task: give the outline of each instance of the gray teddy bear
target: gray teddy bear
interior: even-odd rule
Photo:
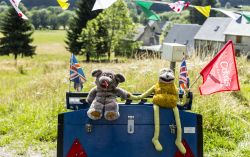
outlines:
[[[92,74],[93,77],[96,77],[96,82],[95,80],[96,87],[92,88],[88,95],[86,99],[87,103],[91,104],[91,105],[87,113],[88,117],[91,119],[96,120],[101,119],[104,109],[104,115],[105,119],[110,120],[115,120],[120,117],[119,111],[119,107],[116,100],[117,95],[123,99],[127,99],[132,95],[126,91],[122,89],[117,87],[119,83],[121,83],[125,81],[125,77],[121,74],[115,74],[114,72],[110,71],[103,71],[98,69],[93,71]]]

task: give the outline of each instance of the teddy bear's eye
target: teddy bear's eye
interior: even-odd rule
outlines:
[[[113,76],[111,75],[108,76],[112,79],[113,79]]]

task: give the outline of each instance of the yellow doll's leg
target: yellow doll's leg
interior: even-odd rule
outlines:
[[[159,141],[160,127],[160,123],[159,110],[159,106],[155,105],[153,105],[154,113],[154,126],[155,124],[154,137],[152,138],[152,142],[154,145],[156,150],[158,151],[162,151],[162,147]]]
[[[177,107],[174,107],[173,110],[175,118],[177,130],[177,137],[175,143],[177,147],[182,154],[185,154],[186,152],[186,150],[182,143],[182,131],[181,124],[180,120],[179,111]]]

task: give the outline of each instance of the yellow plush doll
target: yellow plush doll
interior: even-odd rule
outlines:
[[[160,72],[159,79],[158,83],[152,87],[140,96],[132,96],[131,98],[134,100],[139,100],[147,97],[153,93],[154,93],[153,99],[154,117],[155,128],[154,137],[152,138],[152,142],[154,145],[157,151],[162,151],[162,147],[159,141],[160,127],[160,122],[159,107],[168,108],[172,109],[174,113],[176,123],[177,131],[177,137],[175,143],[177,147],[183,155],[184,154],[186,153],[186,150],[181,141],[182,141],[182,131],[179,113],[179,111],[177,107],[177,101],[178,97],[177,90],[174,84],[174,80],[175,78],[172,70],[168,69],[162,69]]]

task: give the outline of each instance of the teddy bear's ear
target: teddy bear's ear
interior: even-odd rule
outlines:
[[[117,81],[120,83],[125,82],[125,77],[121,74],[116,74],[115,76]]]
[[[96,69],[92,71],[92,75],[93,77],[97,77],[102,74],[102,70],[98,69]]]

